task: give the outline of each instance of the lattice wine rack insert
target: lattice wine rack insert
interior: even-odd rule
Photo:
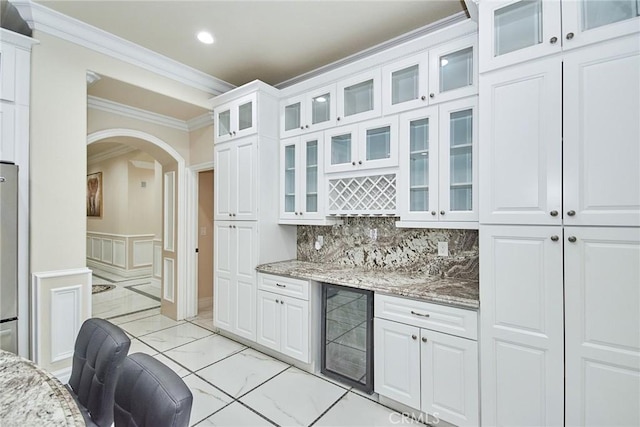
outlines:
[[[368,214],[379,215],[391,215],[396,213],[396,174],[386,174],[384,175],[363,176],[350,178],[342,178],[329,180],[328,196],[329,200],[328,208],[329,214],[350,215],[364,215]]]

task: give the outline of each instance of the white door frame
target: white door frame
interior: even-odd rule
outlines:
[[[177,189],[178,217],[185,220],[178,220],[177,229],[177,299],[176,314],[178,320],[193,316],[197,313],[197,305],[194,309],[196,289],[196,272],[188,266],[193,266],[196,258],[194,249],[189,252],[188,248],[195,248],[192,243],[194,238],[192,223],[194,214],[193,203],[187,204],[193,191],[192,186],[193,175],[186,172],[185,159],[170,145],[156,136],[138,130],[122,128],[114,128],[93,132],[87,136],[87,145],[107,138],[120,137],[130,137],[147,141],[160,148],[172,157],[178,163],[178,185]]]

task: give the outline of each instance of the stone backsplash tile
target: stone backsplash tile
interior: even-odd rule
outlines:
[[[478,230],[426,229],[408,229],[395,227],[396,218],[344,218],[344,225],[324,226],[297,226],[297,260],[360,267],[370,269],[413,271],[446,278],[454,278],[478,280],[479,269],[478,264]],[[438,241],[447,241],[449,245],[449,257],[439,257],[437,253],[437,245]],[[315,242],[318,235],[324,236],[324,246],[319,250],[315,250]],[[377,240],[370,239],[370,229],[377,229]]]

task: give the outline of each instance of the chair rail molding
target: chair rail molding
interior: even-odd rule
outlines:
[[[187,206],[189,190],[187,169],[185,165],[185,160],[172,146],[155,136],[138,130],[122,128],[114,128],[93,132],[87,136],[87,145],[91,144],[104,139],[121,136],[136,138],[152,143],[163,150],[173,158],[178,163],[177,212],[178,218],[186,219],[177,221],[176,229],[178,238],[176,240],[177,250],[176,265],[177,273],[176,282],[181,286],[176,286],[177,308],[176,316],[179,321],[189,316],[195,316],[197,312],[191,297],[195,292],[196,283],[195,274],[188,266],[193,265],[195,253],[189,250],[188,242],[191,229],[189,220],[193,215],[194,206]]]
[[[31,28],[71,42],[112,57],[140,67],[197,89],[217,95],[233,89],[235,86],[146,48],[116,36],[110,33],[53,10],[39,3],[35,3],[30,0],[11,0],[13,4]]]

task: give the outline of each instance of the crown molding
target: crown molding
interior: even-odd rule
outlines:
[[[454,24],[468,20],[467,14],[463,11],[457,13],[425,26],[401,35],[372,47],[361,51],[332,63],[322,66],[316,69],[276,84],[274,87],[278,89],[282,89],[338,69],[375,55],[402,45],[406,43],[446,28]]]
[[[88,156],[87,160],[87,164],[91,165],[97,163],[129,153],[137,150],[137,149],[127,145],[123,145],[119,146],[113,148],[99,153],[94,155]]]
[[[212,112],[207,112],[207,113],[189,120],[186,123],[189,131],[193,131],[209,126],[213,126],[214,120],[214,116]]]
[[[39,44],[39,41],[31,37],[26,36],[0,27],[0,40],[16,45],[27,50],[31,49],[32,45]]]
[[[155,124],[180,130],[186,132],[190,130],[186,122],[182,120],[126,105],[105,99],[89,95],[87,102],[88,108],[99,110]]]
[[[11,0],[13,4],[31,28],[60,38],[123,61],[135,65],[159,75],[163,76],[200,90],[216,95],[229,91],[235,86],[158,53],[83,22],[53,10],[39,3],[34,3],[30,0]]]

